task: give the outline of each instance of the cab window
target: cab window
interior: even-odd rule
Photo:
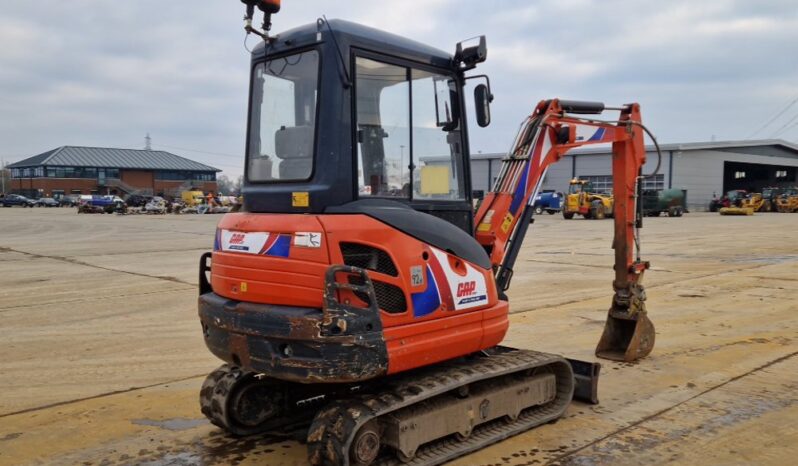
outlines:
[[[385,197],[426,200],[459,200],[464,198],[460,114],[455,83],[451,77],[433,72],[385,63],[359,56],[356,60],[356,130],[358,170],[358,189],[360,196]]]

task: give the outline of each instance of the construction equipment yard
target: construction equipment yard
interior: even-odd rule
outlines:
[[[8,209],[0,212],[0,389],[0,464],[306,464],[307,452],[290,431],[283,437],[232,438],[210,424],[200,412],[197,397],[202,380],[220,362],[205,348],[197,315],[197,262],[201,253],[211,249],[217,216],[77,216],[72,209]],[[794,216],[773,214],[726,218],[712,213],[691,213],[681,218],[646,218],[642,235],[644,258],[653,264],[646,276],[649,315],[656,324],[657,344],[650,356],[632,364],[602,360],[598,406],[574,402],[561,420],[513,437],[453,462],[458,465],[521,464],[789,464],[798,453],[798,234]],[[510,297],[512,316],[506,345],[563,354],[568,357],[596,361],[594,351],[610,302],[612,221],[565,221],[559,216],[541,216],[531,228],[519,256]]]

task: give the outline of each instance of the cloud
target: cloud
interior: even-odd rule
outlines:
[[[559,96],[620,103],[639,100],[648,124],[664,142],[738,138],[765,122],[798,93],[798,11],[791,0],[630,1],[626,0],[509,0],[498,2],[439,0],[418,3],[401,0],[331,2],[294,0],[283,2],[282,11],[273,18],[275,32],[315,21],[318,16],[353,20],[453,52],[455,42],[484,33],[488,38],[488,61],[475,71],[489,74],[496,99],[492,108],[493,124],[485,130],[470,124],[473,151],[505,151],[510,144],[520,121],[540,99]],[[243,46],[242,5],[229,1],[197,2],[188,0],[117,2],[98,0],[3,0],[0,15],[0,156],[13,161],[65,144],[143,147],[145,134],[150,131],[155,146],[190,148],[173,152],[219,167],[235,176],[242,172],[246,117],[249,57]],[[798,126],[780,135],[789,140],[798,139]],[[790,111],[774,130],[794,115]]]

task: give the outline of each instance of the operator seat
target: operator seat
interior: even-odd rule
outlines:
[[[275,155],[280,159],[279,172],[280,179],[285,180],[303,180],[310,177],[312,170],[312,163],[314,132],[313,126],[304,126],[288,127],[282,126],[275,134]]]

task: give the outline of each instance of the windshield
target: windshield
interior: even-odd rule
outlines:
[[[583,192],[583,187],[585,187],[585,185],[581,183],[574,183],[569,186],[569,194],[577,194]]]
[[[448,75],[378,61],[362,57],[356,57],[356,120],[358,175],[358,192],[361,197],[372,196],[432,200],[458,200],[464,198],[463,161],[457,87],[453,79]]]
[[[318,54],[314,49],[298,54],[272,59],[258,65],[254,68],[249,148],[247,160],[247,177],[251,181],[307,180],[313,171],[313,156],[316,110],[318,95]]]

